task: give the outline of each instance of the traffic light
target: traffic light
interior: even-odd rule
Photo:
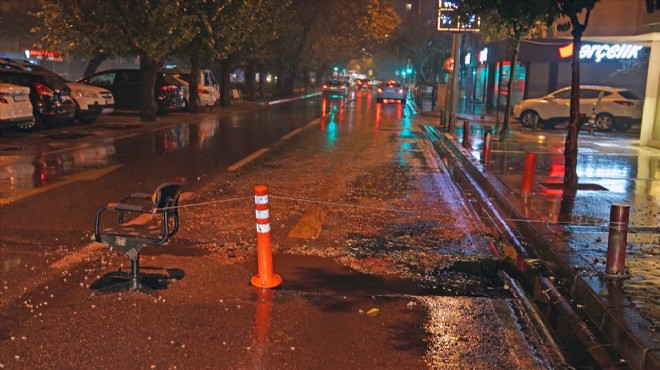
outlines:
[[[407,73],[410,74],[412,73],[412,68],[410,67],[407,68]]]
[[[338,67],[337,66],[333,66],[335,67],[333,68],[336,73],[338,71]]]

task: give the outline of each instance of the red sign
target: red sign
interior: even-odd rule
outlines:
[[[447,72],[452,73],[454,70],[454,59],[453,57],[449,57],[444,60],[443,65],[444,68]]]
[[[51,61],[62,61],[62,52],[57,51],[37,50],[25,50],[25,54],[28,59],[48,60]]]

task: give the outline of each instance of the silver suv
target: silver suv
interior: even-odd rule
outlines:
[[[614,129],[621,131],[626,131],[634,124],[641,122],[642,112],[642,104],[641,99],[628,89],[586,85],[580,87],[580,112],[587,117],[595,115],[595,125],[598,130],[607,131]],[[539,125],[550,128],[560,123],[568,121],[569,117],[571,87],[566,87],[540,98],[529,99],[518,102],[513,109],[513,115],[526,127],[532,127]]]

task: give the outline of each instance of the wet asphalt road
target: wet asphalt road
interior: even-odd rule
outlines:
[[[1,138],[2,167],[22,176],[2,179],[1,282],[0,365],[4,368],[219,368],[244,369],[427,368],[520,369],[552,367],[550,352],[500,279],[495,276],[492,239],[419,132],[414,116],[401,104],[376,104],[371,94],[361,92],[347,100],[317,98],[218,118],[191,118],[186,122],[133,125],[107,121],[86,127],[38,132],[39,137]],[[189,180],[182,209],[182,229],[169,246],[144,250],[143,266],[177,267],[186,275],[163,292],[161,301],[135,292],[105,296],[90,296],[89,284],[128,261],[89,241],[97,207],[134,191],[146,191],[175,176],[184,176]],[[285,282],[273,292],[255,289],[247,283],[256,270],[252,188],[263,183],[270,188],[275,268]],[[62,143],[47,136],[58,133],[78,138]],[[468,268],[453,269],[457,261]]]

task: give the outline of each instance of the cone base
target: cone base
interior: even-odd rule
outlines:
[[[254,287],[261,288],[273,288],[278,286],[282,283],[282,279],[278,274],[273,274],[267,279],[262,279],[258,274],[251,277],[251,283]]]

